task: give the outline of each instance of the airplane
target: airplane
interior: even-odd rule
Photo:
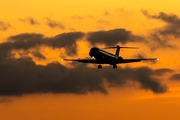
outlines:
[[[120,47],[118,44],[117,47],[112,47],[102,48],[105,49],[115,48],[117,49],[115,54],[110,53],[106,51],[96,47],[91,48],[89,52],[89,54],[91,57],[91,59],[62,59],[62,61],[76,61],[86,63],[91,63],[98,64],[98,69],[102,69],[102,65],[100,64],[108,64],[113,65],[113,68],[116,69],[117,69],[117,64],[128,63],[135,62],[139,62],[143,60],[159,60],[159,58],[155,58],[143,59],[123,59],[120,55],[119,57],[120,49],[123,48],[138,49],[137,47]]]

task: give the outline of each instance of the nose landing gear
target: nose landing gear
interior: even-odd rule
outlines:
[[[102,65],[98,65],[98,69],[102,69]]]
[[[117,65],[113,65],[113,68],[116,69],[117,69]]]

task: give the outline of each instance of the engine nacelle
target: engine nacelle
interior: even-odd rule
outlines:
[[[122,57],[118,57],[118,60],[123,60],[123,58]]]

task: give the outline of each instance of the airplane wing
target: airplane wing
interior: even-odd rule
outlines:
[[[118,60],[120,59],[115,59],[111,61],[112,60],[103,60],[89,59],[63,59],[63,61],[76,61],[85,63],[89,63],[104,64],[115,64],[128,63],[135,62],[139,62],[143,60],[158,60],[158,58],[152,58],[148,59],[122,59]]]
[[[63,59],[63,61],[76,61],[86,63],[99,63],[98,60],[94,59]]]
[[[128,63],[135,62],[139,62],[143,60],[160,60],[157,58],[151,58],[147,59],[126,59],[118,60],[118,63]]]

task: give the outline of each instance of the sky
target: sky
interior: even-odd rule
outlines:
[[[48,0],[44,1],[40,0],[7,0],[5,1],[0,1],[0,80],[0,118],[3,120],[17,120],[21,119],[32,120],[47,120],[51,119],[56,120],[60,119],[65,120],[75,119],[80,120],[84,119],[91,120],[107,120],[111,119],[116,120],[122,119],[123,120],[157,120],[161,119],[166,120],[172,119],[176,120],[180,119],[178,111],[180,106],[180,58],[179,54],[180,48],[180,22],[179,1],[161,0],[157,1],[151,0],[97,0],[85,0],[87,1],[78,0],[74,1],[70,0],[63,1],[55,0]],[[92,47],[97,47],[101,48],[118,45],[132,47],[137,47],[140,49],[121,49],[120,56],[124,58],[159,58],[159,61],[150,61],[135,63],[119,64],[117,69],[113,69],[111,65],[103,65],[103,69],[97,69],[97,65],[62,61],[63,58],[72,59],[81,59],[90,58],[89,51]],[[109,49],[108,52],[115,53],[115,49]]]

